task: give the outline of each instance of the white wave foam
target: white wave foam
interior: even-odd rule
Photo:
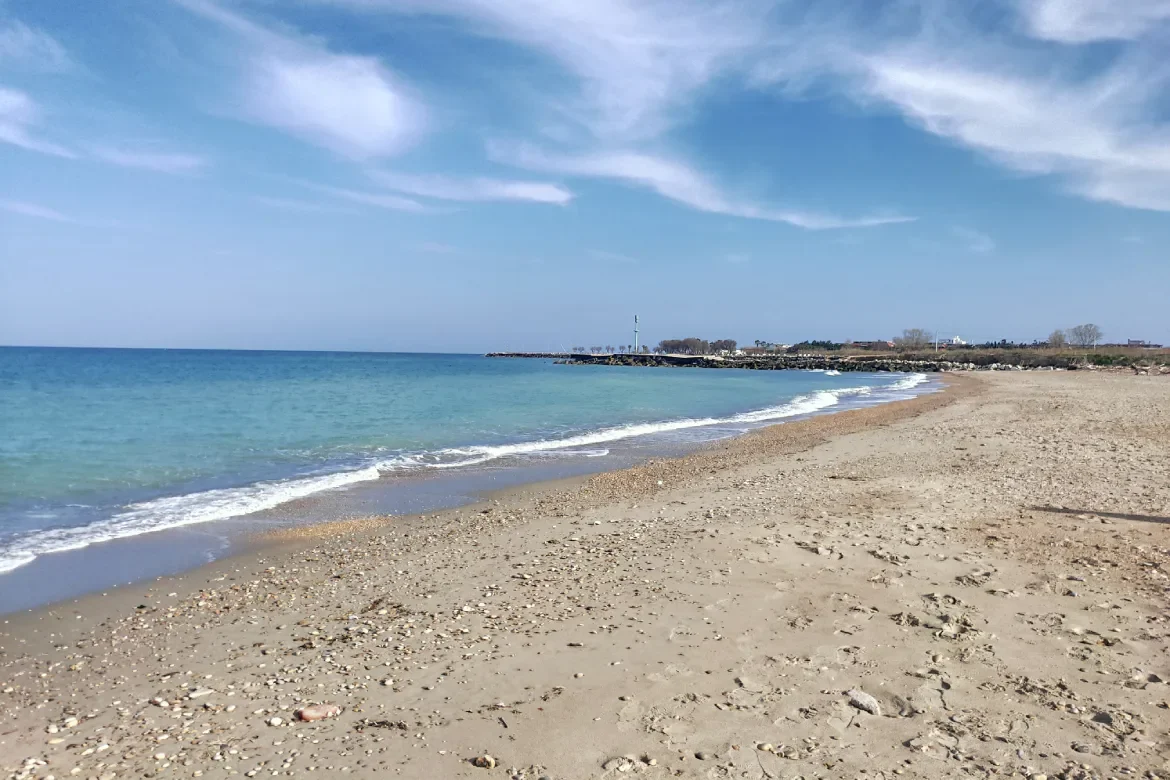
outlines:
[[[451,448],[428,453],[404,454],[357,470],[255,484],[238,488],[216,489],[132,504],[113,517],[85,526],[39,531],[13,541],[0,551],[0,574],[25,565],[41,555],[79,549],[98,543],[162,530],[222,520],[266,510],[309,495],[379,478],[384,473],[423,468],[447,469],[476,465],[507,457],[556,454],[601,457],[610,451],[590,446],[638,437],[715,425],[755,425],[817,412],[836,406],[843,397],[872,395],[877,392],[894,397],[928,380],[925,374],[913,374],[885,387],[864,386],[820,391],[795,398],[784,404],[721,418],[709,417],[624,425],[558,439],[537,440],[504,445]]]
[[[84,548],[92,544],[173,528],[221,520],[269,509],[299,498],[363,481],[378,479],[380,475],[376,468],[370,467],[361,470],[256,484],[238,488],[219,489],[157,499],[130,505],[123,511],[107,519],[85,526],[44,530],[15,541],[0,553],[0,574],[28,563],[40,555]]]
[[[728,424],[761,423],[816,412],[837,404],[842,396],[871,393],[873,388],[867,386],[818,392],[805,396],[799,396],[784,404],[722,418],[686,418],[661,422],[632,424],[602,429],[583,434],[557,439],[538,440],[504,445],[453,448],[436,451],[435,455],[439,460],[425,464],[429,467],[445,469],[477,465],[501,458],[537,454],[607,443],[626,439],[713,425]],[[380,469],[401,469],[401,459],[377,464]]]

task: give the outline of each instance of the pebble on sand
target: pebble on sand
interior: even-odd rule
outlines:
[[[315,721],[333,717],[341,714],[341,706],[330,704],[315,704],[297,710],[295,714],[298,719],[304,721]]]
[[[851,690],[846,693],[850,698],[849,703],[856,708],[876,716],[880,716],[881,714],[879,703],[873,696],[858,690]]]
[[[474,765],[481,768],[494,768],[496,765],[496,759],[490,755],[485,754],[477,757],[473,761]]]

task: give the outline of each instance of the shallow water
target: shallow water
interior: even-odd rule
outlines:
[[[500,485],[619,467],[651,453],[689,447],[783,419],[910,396],[925,389],[921,376],[555,365],[551,361],[491,359],[458,355],[2,348],[0,352],[0,474],[0,572],[0,609],[53,599],[26,597],[29,588],[67,595],[196,565],[226,553],[243,530],[371,511],[405,514],[465,502],[479,491]],[[148,548],[152,562],[135,564],[133,551]],[[93,570],[111,566],[116,575],[94,578]]]

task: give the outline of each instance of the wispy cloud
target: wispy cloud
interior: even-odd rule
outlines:
[[[1089,81],[1055,81],[1049,76],[1005,72],[990,63],[954,64],[951,56],[936,52],[905,52],[870,59],[870,79],[864,88],[870,96],[890,103],[921,128],[984,153],[1000,164],[1027,173],[1061,175],[1072,190],[1089,198],[1133,207],[1170,210],[1170,127],[1146,124],[1148,91],[1166,83],[1166,74],[1110,71]]]
[[[206,0],[175,0],[193,12],[212,21],[236,37],[239,62],[235,64],[241,115],[249,120],[276,128],[347,157],[362,159],[393,155],[410,146],[424,130],[427,120],[427,111],[398,78],[373,57],[333,53],[317,39],[270,29]]]
[[[605,262],[615,262],[625,264],[635,264],[641,261],[637,258],[626,255],[603,250],[591,249],[586,253],[593,259]]]
[[[767,3],[718,0],[589,0],[490,0],[317,0],[363,11],[442,15],[462,20],[471,32],[494,39],[503,39],[538,51],[576,79],[577,89],[552,101],[553,115],[576,123],[595,136],[612,143],[654,138],[686,116],[695,96],[767,40],[766,18],[769,11]]]
[[[695,171],[651,149],[668,131],[694,115],[697,103],[720,83],[748,73],[752,64],[773,47],[777,31],[769,25],[772,3],[734,0],[542,0],[316,0],[321,3],[368,12],[439,15],[454,18],[473,34],[507,41],[532,50],[557,65],[571,78],[572,88],[546,97],[534,123],[539,133],[555,126],[558,142],[572,150],[551,165],[520,165],[547,172],[618,180],[645,188],[701,211],[788,223],[807,228],[862,227],[906,221],[906,216],[884,215],[851,219],[799,210],[764,207],[725,196]]]
[[[455,201],[526,201],[562,205],[571,201],[574,195],[568,190],[558,185],[544,182],[505,180],[486,178],[460,178],[431,175],[422,176],[371,170],[370,175],[373,180],[386,188],[422,197]]]
[[[127,149],[98,145],[89,148],[93,157],[104,162],[124,167],[143,169],[163,173],[180,175],[198,173],[208,165],[208,160],[201,156],[175,152],[162,152],[138,149]]]
[[[961,226],[957,226],[953,228],[954,234],[962,241],[969,252],[980,254],[987,254],[995,251],[997,247],[996,242],[989,236],[979,231]]]
[[[349,209],[333,204],[292,199],[280,197],[262,196],[252,196],[252,201],[268,207],[288,211],[302,213],[351,213]]]
[[[305,184],[314,189],[340,199],[360,204],[388,210],[420,214],[430,214],[441,213],[441,210],[425,205],[416,200],[391,194],[361,191],[324,185]]]
[[[0,142],[11,144],[27,150],[49,155],[67,158],[77,158],[76,153],[62,146],[36,137],[35,133],[40,117],[40,110],[31,97],[21,91],[0,86]]]
[[[50,208],[27,202],[4,200],[0,200],[0,210],[31,217],[69,223],[79,224],[78,221],[60,212]]]
[[[1036,37],[1066,43],[1084,43],[1098,41],[1136,39],[1153,30],[1162,23],[1170,19],[1170,0],[1024,0],[1023,11],[1029,31]]]
[[[184,153],[152,151],[148,149],[132,149],[103,145],[89,145],[80,147],[76,150],[41,138],[39,134],[41,109],[26,92],[0,86],[0,143],[7,143],[34,152],[69,159],[91,159],[125,167],[144,169],[173,174],[188,174],[197,172],[207,164],[206,158]]]
[[[457,248],[449,244],[433,241],[425,241],[414,245],[413,248],[418,251],[430,254],[434,254],[445,255],[457,253]]]
[[[551,153],[531,145],[494,142],[489,145],[489,156],[499,161],[527,169],[572,176],[618,180],[630,185],[652,190],[660,195],[699,211],[730,216],[780,222],[808,229],[824,229],[850,227],[866,227],[912,221],[909,217],[893,215],[879,215],[856,218],[846,218],[834,215],[775,208],[729,197],[702,173],[684,163],[664,157],[629,151],[570,154]]]
[[[781,48],[753,70],[758,83],[780,84],[786,92],[816,87],[834,89],[865,107],[896,110],[913,126],[980,153],[1001,166],[1028,174],[1053,176],[1072,194],[1134,208],[1170,210],[1170,128],[1162,104],[1170,79],[1162,41],[1170,18],[1170,0],[1128,3],[1111,0],[1015,0],[1019,24],[988,30],[966,19],[961,3],[909,1],[884,7],[893,10],[877,21],[833,15],[785,35]],[[1117,57],[1089,58],[1079,42],[1130,38]],[[1049,40],[1070,44],[1053,48]]]
[[[0,19],[0,64],[6,68],[17,68],[36,72],[59,73],[71,70],[74,66],[73,61],[64,47],[54,38],[48,34],[16,20],[4,21]]]

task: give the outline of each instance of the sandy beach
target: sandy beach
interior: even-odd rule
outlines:
[[[659,460],[625,471],[508,491],[477,505],[423,517],[382,519],[310,528],[195,572],[0,620],[0,775],[13,778],[367,777],[440,778],[891,778],[895,777],[1170,778],[1170,378],[1087,372],[990,372],[952,378],[944,393],[767,428],[678,459]],[[307,723],[295,713],[315,704],[336,705],[341,713]]]

